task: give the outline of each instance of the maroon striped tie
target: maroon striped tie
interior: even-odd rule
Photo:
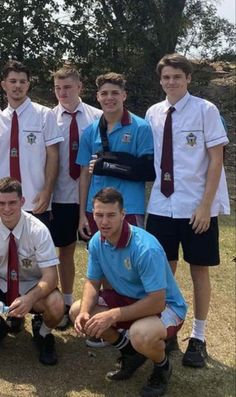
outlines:
[[[13,112],[11,129],[10,146],[10,176],[15,179],[17,179],[20,183],[21,181],[20,167],[19,156],[19,132],[18,119],[16,111]]]
[[[175,107],[170,107],[168,110],[166,119],[164,127],[163,140],[162,152],[161,163],[161,192],[168,198],[174,191],[174,184],[173,161],[173,157],[172,134],[172,114],[175,110]]]
[[[14,235],[10,232],[9,239],[8,260],[8,277],[7,282],[8,286],[7,291],[7,304],[10,305],[19,295],[19,279],[18,258],[18,254],[15,240]]]
[[[79,145],[79,132],[77,123],[76,118],[78,111],[73,113],[68,112],[64,112],[72,117],[72,119],[70,124],[70,128],[69,135],[70,135],[69,140],[69,173],[71,177],[75,180],[79,178],[80,174],[80,166],[76,163],[76,159],[78,151]]]

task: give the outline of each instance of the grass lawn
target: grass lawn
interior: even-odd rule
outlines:
[[[145,382],[151,368],[151,363],[147,362],[143,367],[139,369],[131,380],[119,383],[108,383],[104,378],[105,373],[112,368],[118,354],[113,348],[109,347],[103,349],[91,350],[86,347],[83,339],[76,336],[72,328],[64,332],[55,332],[59,364],[54,367],[45,367],[38,362],[37,353],[31,340],[30,314],[26,320],[25,331],[15,336],[8,336],[0,346],[0,397],[29,397],[33,396],[48,397],[138,397],[140,389]],[[220,218],[221,231],[220,236],[221,258],[221,266],[211,269],[212,291],[212,298],[208,321],[207,335],[207,345],[209,356],[207,368],[203,369],[194,369],[183,367],[181,363],[182,354],[187,344],[186,338],[190,335],[192,318],[192,288],[189,273],[188,265],[180,261],[177,273],[178,281],[189,305],[188,317],[179,335],[180,351],[172,353],[173,372],[167,397],[235,397],[235,235],[235,216]],[[87,254],[84,243],[79,243],[76,252],[76,298],[80,297],[85,271]]]

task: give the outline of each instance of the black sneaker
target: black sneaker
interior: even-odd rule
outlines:
[[[186,351],[183,356],[182,363],[184,366],[188,366],[197,368],[201,368],[205,366],[205,361],[208,356],[207,353],[206,348],[206,344],[205,340],[204,342],[196,338],[191,338],[190,337],[188,346]]]
[[[0,340],[1,340],[6,336],[9,331],[9,328],[5,320],[0,316]]]
[[[57,355],[55,349],[55,340],[53,335],[51,334],[47,334],[46,337],[43,337],[39,334],[33,338],[36,343],[40,353],[39,356],[39,360],[42,364],[47,365],[54,365],[58,362]]]
[[[179,346],[178,342],[177,335],[165,341],[166,345],[165,350],[165,352],[167,355],[173,351],[175,351],[179,350]]]
[[[43,321],[43,318],[41,314],[37,314],[33,315],[33,316],[31,320],[32,330],[33,335],[35,338],[38,337],[40,328]]]
[[[6,321],[7,324],[9,328],[9,333],[18,333],[22,330],[24,326],[25,318],[21,318],[9,316],[7,316]]]
[[[106,374],[106,380],[112,381],[116,381],[129,379],[138,368],[142,366],[147,359],[146,357],[141,354],[137,352],[133,355],[123,354],[121,357],[119,362],[120,366],[118,370],[111,371]]]
[[[158,367],[158,366],[154,364],[153,372],[152,373],[150,377],[148,378],[147,385],[144,386],[141,391],[140,394],[141,397],[158,397],[164,395],[167,389],[168,385],[169,379],[172,373],[172,367],[169,361],[168,369],[162,367]]]
[[[57,330],[62,331],[66,330],[68,328],[72,325],[72,323],[70,319],[69,314],[70,306],[66,305],[64,315],[62,319],[58,325],[56,327]]]

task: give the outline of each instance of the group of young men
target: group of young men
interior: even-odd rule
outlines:
[[[184,260],[189,263],[193,286],[194,316],[192,332],[187,349],[183,356],[183,364],[193,367],[204,367],[206,356],[205,326],[210,300],[209,266],[219,265],[219,250],[217,217],[219,213],[229,214],[229,203],[223,164],[223,147],[228,141],[218,110],[211,102],[190,95],[188,91],[192,70],[191,64],[183,55],[171,54],[162,58],[156,67],[166,99],[148,109],[145,120],[128,111],[124,106],[126,95],[124,76],[116,73],[107,73],[96,78],[97,98],[102,110],[86,105],[80,97],[82,86],[78,72],[71,67],[63,67],[54,74],[55,93],[59,103],[53,110],[32,102],[27,95],[30,83],[28,68],[16,61],[9,62],[3,70],[2,87],[8,99],[8,106],[0,115],[0,298],[10,307],[6,321],[0,316],[0,340],[9,332],[19,331],[28,312],[35,314],[32,320],[33,335],[40,352],[39,358],[42,363],[52,365],[57,362],[52,329],[56,327],[62,330],[73,320],[76,332],[96,341],[86,342],[94,347],[100,338],[120,350],[119,368],[106,374],[107,379],[116,381],[128,379],[149,358],[154,362],[153,373],[139,394],[144,397],[155,397],[165,393],[172,371],[167,352],[177,345],[177,333],[185,319],[187,306],[174,278],[178,259],[179,244],[182,244]],[[78,231],[82,239],[89,241],[89,251],[87,276],[81,301],[73,302],[73,288],[75,273],[74,255]],[[146,232],[144,228],[145,202],[145,181],[154,156],[155,178],[147,209]],[[14,244],[19,268],[12,268]],[[56,264],[59,270],[61,294],[57,288]],[[56,254],[54,244],[59,250],[59,261]],[[124,167],[124,158],[129,160]]]

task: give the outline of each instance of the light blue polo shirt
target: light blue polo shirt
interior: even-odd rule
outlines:
[[[111,132],[109,132],[108,137],[110,151],[115,151],[126,152],[135,156],[139,157],[145,154],[153,154],[153,140],[151,128],[145,120],[127,111],[124,111],[124,116],[126,112],[126,117],[123,116],[121,121],[116,124]],[[124,207],[127,214],[145,214],[145,182],[136,182],[107,176],[93,175],[91,179],[87,203],[87,211],[92,213],[92,200],[95,194],[100,190],[106,187],[112,187],[119,191],[122,195],[124,200]],[[99,120],[97,120],[85,129],[81,137],[76,163],[84,166],[88,166],[93,154],[102,151],[102,146],[99,127]]]
[[[111,245],[108,241],[102,239],[99,231],[90,239],[89,248],[89,254],[87,274],[88,279],[95,280],[100,280],[105,277],[111,285],[115,291],[124,296],[137,299],[142,299],[149,293],[164,289],[166,290],[166,302],[179,317],[184,319],[187,311],[187,305],[179,289],[171,270],[167,259],[164,250],[155,237],[146,231],[138,227],[130,225],[124,220],[121,237],[116,247]]]

